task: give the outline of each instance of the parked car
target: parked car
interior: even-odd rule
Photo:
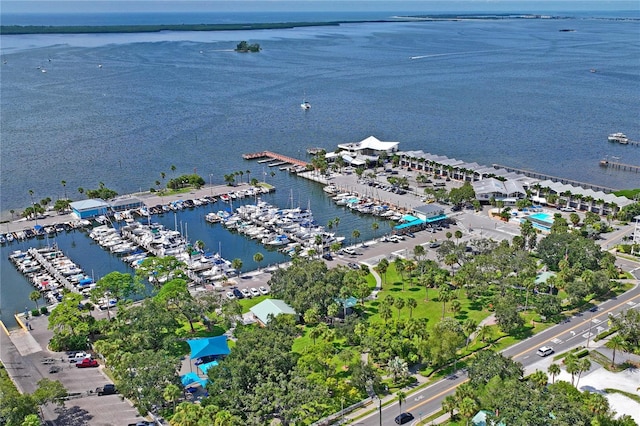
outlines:
[[[85,358],[81,361],[76,363],[75,366],[78,368],[87,368],[98,367],[99,364],[97,360],[90,358]]]
[[[329,261],[333,260],[333,258],[331,254],[330,253],[326,253],[322,255],[322,258]]]
[[[355,249],[351,248],[347,248],[343,249],[343,251],[345,254],[351,255],[353,256],[358,254],[358,253]]]
[[[234,296],[233,292],[230,291],[226,293],[226,297],[230,300],[235,299],[235,294]]]
[[[349,265],[348,266],[352,269],[356,270],[360,269],[360,266],[356,263],[351,262],[347,264]]]
[[[261,294],[265,295],[269,293],[269,291],[266,287],[262,286],[260,286],[258,290],[259,290]]]
[[[400,425],[403,424],[407,423],[414,419],[414,417],[411,413],[407,412],[405,412],[395,417],[395,423]]]
[[[260,292],[255,288],[251,288],[250,291],[252,297],[255,297],[260,296]]]
[[[432,241],[434,242],[429,243],[429,248],[436,248],[440,247],[441,243],[437,241]]]
[[[251,293],[245,288],[240,290],[242,291],[241,292],[244,297],[249,298],[251,297]]]
[[[107,384],[102,387],[98,387],[95,392],[100,396],[114,394],[118,393],[117,392],[117,390],[114,384]]]
[[[238,299],[243,299],[244,297],[243,293],[238,289],[236,288],[234,288],[232,292],[234,296]]]

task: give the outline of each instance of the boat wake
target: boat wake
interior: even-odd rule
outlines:
[[[430,58],[440,57],[453,56],[457,56],[474,54],[491,53],[513,50],[515,49],[495,49],[491,50],[475,51],[457,52],[445,53],[426,55],[414,56],[409,57],[412,60]]]

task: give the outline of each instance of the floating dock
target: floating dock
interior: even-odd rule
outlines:
[[[562,183],[591,189],[595,191],[601,191],[606,193],[610,193],[616,191],[616,189],[584,182],[554,176],[532,171],[498,164],[493,164],[492,166],[497,169],[504,169],[508,171],[522,174],[529,177],[545,180],[549,180]]]
[[[243,159],[247,160],[260,159],[259,162],[269,162],[275,160],[281,161],[279,164],[269,164],[269,166],[281,165],[287,163],[302,167],[307,167],[308,163],[304,161],[269,151],[261,151],[242,155]],[[263,160],[268,158],[268,161]]]

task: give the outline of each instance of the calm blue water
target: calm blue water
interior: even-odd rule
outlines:
[[[253,177],[261,177],[262,165],[242,160],[241,153],[267,149],[302,158],[307,147],[320,146],[333,151],[337,144],[376,135],[380,140],[400,141],[402,150],[420,149],[482,164],[498,163],[613,187],[640,187],[640,175],[600,169],[597,162],[605,156],[640,165],[640,148],[606,143],[607,134],[619,130],[636,140],[640,139],[640,21],[636,19],[595,19],[586,14],[568,19],[348,24],[337,27],[306,28],[286,30],[185,33],[1,36],[1,84],[0,207],[6,219],[9,209],[21,210],[30,203],[29,188],[37,199],[63,196],[62,179],[71,198],[78,199],[77,187],[94,188],[101,182],[121,193],[149,189],[164,171],[170,177],[172,164],[180,174],[194,171],[221,184],[226,173],[250,169]],[[370,220],[339,211],[323,197],[320,186],[277,171],[272,180],[279,190],[274,196],[279,205],[287,207],[292,191],[295,202],[306,207],[308,200],[321,224],[337,215],[345,215],[340,226],[348,236],[356,226],[365,236]],[[192,239],[202,239],[214,250],[219,243],[226,258],[242,257],[248,269],[257,247],[206,224],[196,211],[184,213]],[[1,249],[2,315],[22,309],[30,288],[6,265],[7,249]],[[86,268],[108,271],[121,263],[95,247],[69,254]],[[260,43],[264,51],[258,54],[237,54],[231,51],[240,40]],[[87,237],[77,233],[60,237],[60,245],[78,243]],[[302,112],[299,104],[305,94],[314,107]],[[637,18],[637,13],[618,16]]]

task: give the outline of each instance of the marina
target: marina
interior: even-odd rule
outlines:
[[[30,248],[26,251],[18,250],[12,252],[9,259],[16,267],[42,295],[50,305],[61,301],[63,289],[76,293],[87,294],[87,291],[95,287],[93,278],[89,276],[75,263],[70,260],[63,252],[54,245],[41,248]]]

